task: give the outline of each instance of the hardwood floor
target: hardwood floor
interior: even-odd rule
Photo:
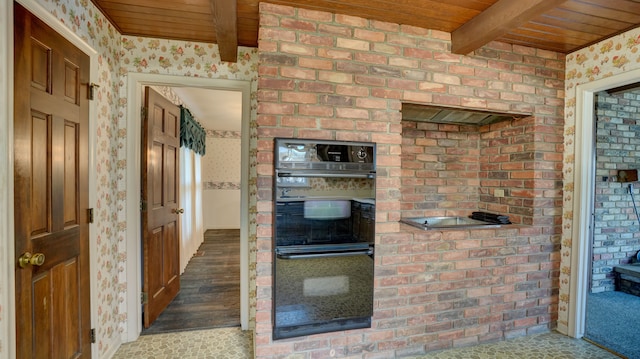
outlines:
[[[190,261],[181,277],[181,287],[180,292],[174,300],[150,327],[142,332],[143,335],[199,329],[240,326],[240,242],[239,229],[225,229],[223,230],[206,230],[204,237],[204,241],[196,254]]]

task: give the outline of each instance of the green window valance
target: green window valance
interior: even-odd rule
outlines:
[[[181,110],[180,131],[180,143],[181,147],[186,147],[201,155],[205,155],[206,139],[206,132],[202,126],[193,118],[193,116],[187,108],[180,106]]]

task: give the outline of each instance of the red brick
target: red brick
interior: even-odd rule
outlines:
[[[368,52],[357,52],[355,55],[355,60],[357,61],[366,63],[371,64],[386,64],[388,60],[388,56],[380,55]]]
[[[305,103],[309,104],[313,104],[317,102],[317,95],[312,93],[296,92],[281,92],[281,98],[283,102]]]
[[[280,51],[284,53],[307,56],[311,56],[315,55],[315,48],[310,46],[296,44],[286,43],[282,43],[280,46]]]
[[[328,117],[333,115],[333,108],[328,106],[301,105],[298,105],[298,113],[302,115],[319,116],[324,116]]]
[[[353,54],[351,52],[342,50],[322,48],[317,49],[317,55],[320,57],[330,58],[331,59],[350,60],[353,58]]]
[[[310,68],[314,69],[329,70],[333,68],[333,61],[317,59],[318,58],[300,58],[298,62],[299,66],[304,67]]]
[[[280,72],[283,77],[307,80],[316,80],[316,71],[308,69],[304,69],[295,67],[281,67]]]
[[[315,128],[317,125],[317,121],[315,118],[297,117],[293,117],[287,116],[282,118],[280,121],[280,126],[292,127]]]
[[[262,103],[258,105],[258,113],[263,114],[293,114],[294,108],[292,104],[288,104],[266,103]]]
[[[336,83],[351,84],[353,81],[353,76],[350,74],[330,72],[328,71],[320,71],[318,75],[318,80]]]
[[[433,57],[433,53],[432,51],[414,48],[405,48],[403,54],[407,57],[413,57],[423,59],[429,59]]]
[[[373,122],[357,121],[356,124],[356,130],[360,131],[373,132],[383,132],[387,131],[388,127],[386,123],[380,122]]]
[[[344,48],[352,50],[361,51],[369,51],[370,49],[370,43],[367,41],[358,40],[342,38],[337,38],[336,43],[336,47],[340,48]]]
[[[357,28],[354,31],[354,36],[355,38],[364,40],[368,41],[379,42],[383,42],[385,39],[385,33],[383,32],[377,31],[373,31]]]
[[[335,109],[336,113],[336,116],[340,118],[361,119],[369,119],[369,111],[365,109],[343,108],[339,107]]]
[[[332,21],[333,17],[334,16],[330,13],[324,12],[305,9],[300,8],[299,10],[298,8],[298,16],[305,19],[323,22],[328,22]]]
[[[339,14],[335,14],[335,22],[338,23],[345,25],[356,27],[367,27],[368,23],[368,20],[361,18],[353,16]]]

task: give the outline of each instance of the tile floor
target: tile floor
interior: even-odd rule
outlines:
[[[117,351],[113,359],[179,359],[248,359],[253,358],[252,332],[248,331],[244,332],[238,327],[223,328],[187,331],[140,336],[136,342],[123,344]]]
[[[122,345],[117,352],[113,359],[147,358],[160,359],[253,359],[252,348],[252,337],[251,332],[243,332],[238,328],[222,328],[216,329],[191,331],[143,336],[136,342]],[[410,359],[573,359],[619,359],[619,357],[585,341],[577,339],[573,339],[558,333],[553,332],[509,340],[495,343],[440,351]]]
[[[522,359],[619,359],[621,358],[586,341],[565,336],[555,332],[524,337],[488,344],[484,344],[471,347],[453,349],[436,352],[414,358],[416,359],[509,359],[513,358]]]

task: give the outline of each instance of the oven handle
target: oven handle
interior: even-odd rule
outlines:
[[[277,175],[279,177],[304,177],[315,178],[313,177],[322,178],[375,178],[376,174],[375,172],[360,173],[346,172],[308,172],[303,171],[299,172],[278,172]]]
[[[374,253],[373,248],[370,248],[366,250],[335,252],[316,253],[302,254],[287,254],[277,253],[276,255],[278,259],[299,259],[320,258],[341,257],[345,256],[366,255],[371,255]]]

